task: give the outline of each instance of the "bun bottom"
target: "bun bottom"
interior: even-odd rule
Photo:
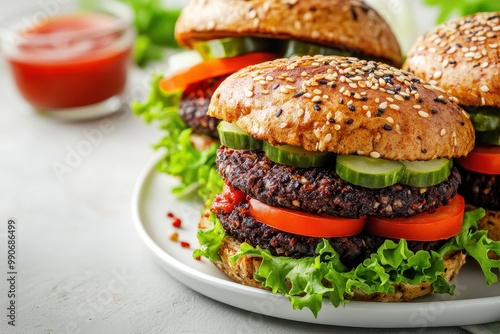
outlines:
[[[228,258],[237,253],[240,247],[241,243],[233,237],[226,236],[221,243],[218,254],[221,260],[216,262],[215,265],[230,278],[239,283],[249,286],[260,288],[264,288],[261,283],[255,278],[254,274],[261,264],[261,258],[248,255],[240,258],[233,264]],[[356,289],[353,296],[348,295],[344,296],[349,300],[364,301],[391,302],[399,302],[408,301],[431,293],[433,289],[430,283],[424,282],[417,285],[403,284],[405,283],[394,284],[395,293],[377,293],[367,294]],[[466,255],[459,251],[447,253],[444,260],[445,270],[445,277],[449,282],[456,277],[460,269],[465,263]],[[210,228],[211,224],[208,220],[205,214],[199,224],[200,229]]]
[[[486,210],[486,214],[478,223],[478,229],[487,230],[488,232],[487,236],[491,239],[496,241],[500,241],[500,210]],[[471,204],[466,204],[465,210],[469,211],[479,208]],[[490,258],[495,259],[500,259],[500,256],[492,252],[489,255]]]

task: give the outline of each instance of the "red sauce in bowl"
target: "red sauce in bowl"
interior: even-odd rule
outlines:
[[[18,32],[19,39],[7,54],[7,59],[10,64],[19,90],[25,99],[37,109],[61,109],[92,105],[105,100],[120,93],[125,87],[133,37],[130,28],[117,25],[119,19],[111,15],[100,13],[80,13],[51,18],[34,27]]]

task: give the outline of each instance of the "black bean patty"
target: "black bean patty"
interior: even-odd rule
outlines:
[[[300,258],[310,256],[316,256],[315,251],[318,244],[323,238],[307,237],[280,231],[267,225],[260,223],[248,214],[248,202],[242,202],[235,207],[231,213],[225,213],[222,209],[217,215],[221,222],[227,234],[232,236],[241,242],[246,242],[253,246],[259,246],[270,251],[274,256],[284,256],[296,258]],[[346,267],[351,268],[357,265],[367,258],[379,248],[387,238],[362,233],[354,236],[327,239],[333,248],[338,252],[343,263]],[[411,251],[425,250],[438,250],[447,240],[427,242],[408,241],[408,246]]]
[[[460,180],[460,174],[454,167],[448,179],[437,185],[425,188],[420,188],[396,184],[392,186],[379,189],[371,189],[350,184],[340,178],[332,168],[301,168],[277,164],[268,159],[262,151],[255,151],[233,150],[223,146],[218,150],[216,163],[218,171],[226,183],[252,197],[269,205],[299,210],[313,213],[347,217],[358,217],[368,215],[374,215],[388,217],[407,217],[436,208],[447,203],[456,194]]]
[[[500,175],[491,175],[473,172],[464,169],[458,166],[458,168],[462,178],[462,182],[458,191],[465,199],[469,203],[479,207],[484,207],[485,209],[496,210],[500,210]]]
[[[189,85],[184,91],[180,100],[179,113],[184,122],[191,128],[192,128],[194,133],[203,134],[207,135],[213,138],[218,138],[217,127],[219,120],[215,118],[206,115],[210,100],[215,90],[225,78],[225,76],[222,77],[212,78]]]

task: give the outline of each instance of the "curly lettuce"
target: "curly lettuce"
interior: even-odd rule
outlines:
[[[498,276],[491,270],[500,268],[500,260],[492,260],[488,258],[488,252],[492,251],[500,255],[500,243],[486,238],[486,231],[477,231],[477,221],[484,216],[484,210],[480,209],[465,213],[464,224],[459,234],[451,239],[437,251],[420,251],[414,252],[408,249],[406,240],[402,239],[396,242],[388,239],[380,246],[378,250],[356,267],[349,270],[341,263],[339,255],[325,238],[320,242],[315,250],[316,256],[297,259],[272,255],[268,250],[242,243],[240,249],[230,260],[234,262],[243,256],[248,255],[262,258],[261,264],[254,276],[268,289],[275,293],[279,292],[289,298],[291,304],[294,309],[309,308],[316,318],[326,296],[335,307],[348,302],[346,295],[352,295],[356,289],[368,294],[377,292],[390,293],[394,292],[393,284],[404,283],[411,284],[430,283],[436,293],[453,294],[455,286],[450,284],[443,275],[444,269],[443,256],[450,251],[463,250],[480,264],[488,284],[496,283]],[[213,262],[220,260],[217,251],[226,235],[220,221],[212,214],[210,219],[214,224],[212,229],[198,231],[198,237],[201,247],[194,252],[194,257],[205,256]]]
[[[158,122],[165,135],[160,141],[153,146],[154,149],[164,149],[165,153],[163,157],[157,164],[157,170],[179,178],[180,184],[172,189],[173,193],[180,198],[191,196],[194,193],[207,202],[211,202],[214,196],[222,190],[223,182],[216,170],[215,165],[216,151],[219,145],[215,143],[211,144],[209,148],[203,151],[198,151],[193,145],[190,139],[192,130],[186,125],[178,114],[179,102],[182,92],[178,91],[170,93],[164,93],[159,87],[158,83],[164,77],[159,74],[154,74],[151,83],[151,88],[148,98],[143,102],[132,102],[132,108],[135,114],[143,118],[147,123]]]

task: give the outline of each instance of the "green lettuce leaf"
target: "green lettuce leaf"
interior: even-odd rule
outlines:
[[[214,213],[211,213],[208,220],[214,224],[213,228],[206,230],[198,229],[197,236],[200,244],[200,248],[194,250],[193,255],[194,259],[202,256],[208,258],[212,262],[219,261],[220,259],[218,252],[221,243],[225,236],[225,232],[223,227],[219,220],[216,218]]]
[[[157,122],[165,135],[152,148],[157,149],[163,149],[166,153],[156,166],[159,171],[179,178],[181,184],[173,188],[173,193],[180,198],[191,196],[195,194],[208,203],[212,200],[217,193],[222,191],[223,181],[216,171],[215,164],[216,152],[219,146],[217,143],[213,143],[207,150],[199,151],[193,146],[190,139],[191,131],[178,114],[179,102],[182,92],[178,91],[166,94],[159,87],[158,83],[164,77],[159,74],[153,74],[151,84],[151,88],[148,98],[143,102],[136,101],[132,103],[132,108],[135,114],[141,117],[148,123]]]
[[[435,6],[439,8],[439,15],[437,19],[437,24],[445,21],[455,14],[462,16],[479,12],[492,12],[500,10],[500,4],[498,1],[484,0],[456,0],[452,1],[448,0],[423,0],[424,4],[428,6]]]
[[[487,230],[477,230],[477,223],[485,214],[485,210],[481,208],[472,211],[466,212],[464,218],[463,227],[459,234],[446,243],[439,251],[441,255],[443,255],[450,251],[459,250],[465,250],[467,254],[476,260],[480,266],[486,279],[486,283],[490,285],[498,281],[498,275],[492,272],[492,269],[500,269],[500,260],[495,260],[489,259],[488,254],[489,252],[493,252],[500,256],[500,243],[487,238]]]
[[[278,292],[289,298],[291,305],[295,309],[309,308],[315,317],[321,309],[324,298],[327,297],[335,307],[348,302],[345,295],[352,295],[356,289],[369,294],[376,292],[389,293],[394,292],[393,284],[403,283],[416,284],[427,282],[431,284],[435,293],[444,293],[453,294],[455,287],[448,282],[443,275],[444,267],[443,256],[450,251],[464,250],[479,262],[489,283],[496,281],[497,276],[490,270],[499,267],[499,261],[489,260],[486,255],[490,251],[500,252],[500,242],[493,242],[485,236],[486,231],[476,231],[477,221],[485,214],[480,210],[465,213],[464,223],[461,232],[437,251],[422,251],[412,252],[404,239],[398,241],[386,240],[378,250],[356,267],[349,270],[341,262],[338,254],[325,238],[316,247],[316,256],[296,259],[271,255],[268,250],[242,243],[240,249],[230,260],[234,262],[246,254],[262,258],[261,264],[254,276],[268,289],[274,293]],[[205,256],[212,261],[218,261],[217,250],[225,235],[222,225],[216,217],[211,216],[214,228],[197,233],[202,248],[195,251],[194,256]]]

